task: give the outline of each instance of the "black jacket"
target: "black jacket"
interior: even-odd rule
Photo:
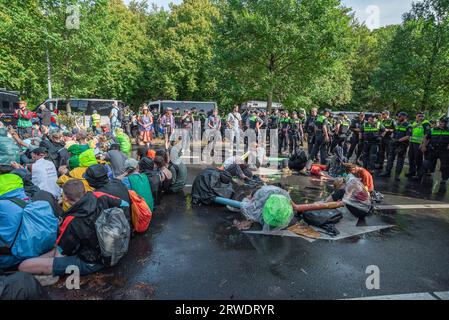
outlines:
[[[62,250],[62,255],[72,256],[77,255],[83,262],[101,264],[102,262],[101,251],[96,232],[95,222],[103,210],[115,207],[120,207],[122,200],[100,192],[89,192],[62,216],[64,220],[60,228],[60,234],[57,243]]]

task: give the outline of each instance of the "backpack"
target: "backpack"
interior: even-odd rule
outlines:
[[[338,223],[343,217],[341,212],[335,209],[331,210],[324,209],[326,210],[307,211],[303,213],[303,218],[306,223],[323,229],[332,236],[335,236],[339,234],[339,231],[335,228],[334,224]]]
[[[96,232],[104,266],[115,266],[119,261],[128,251],[130,238],[130,227],[128,222],[122,209],[118,208],[109,208],[111,209],[106,209],[101,212],[95,223]]]
[[[0,255],[7,256],[12,256],[20,261],[39,256],[53,249],[56,241],[58,226],[58,220],[55,216],[52,208],[48,202],[44,201],[37,201],[28,203],[18,198],[12,198],[8,199],[23,209],[22,213],[22,217],[16,233],[10,244],[2,238],[0,229],[0,238],[1,242],[7,244],[3,247],[0,247]]]
[[[134,191],[130,189],[129,194],[131,202],[131,210],[132,222],[134,229],[137,233],[142,233],[148,230],[149,225],[151,221],[152,213],[150,208],[144,199],[140,196]]]

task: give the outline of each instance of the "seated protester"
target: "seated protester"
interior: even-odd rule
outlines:
[[[171,171],[167,168],[167,163],[164,157],[162,156],[156,156],[154,160],[154,162],[155,168],[159,175],[161,183],[161,191],[164,192],[168,192],[170,189],[172,183],[172,179],[173,179]]]
[[[30,202],[30,198],[24,192],[22,179],[18,175],[6,173],[0,175],[0,269],[8,269],[18,264],[28,257],[39,256],[52,248],[56,239],[58,222],[51,207],[48,203],[38,202]],[[36,234],[34,234],[29,230],[35,230]]]
[[[186,184],[187,178],[187,168],[180,158],[182,154],[182,150],[180,142],[182,138],[177,141],[171,141],[170,158],[169,169],[172,173],[172,184],[169,190],[172,193],[177,193],[182,192]]]
[[[131,155],[132,147],[131,142],[129,136],[125,133],[124,132],[122,128],[116,128],[115,131],[115,138],[119,144],[120,146],[120,150],[128,157],[132,156]]]
[[[146,145],[144,146],[139,146],[137,152],[137,159],[139,162],[142,158],[147,157],[147,154],[149,149]]]
[[[291,155],[288,160],[288,168],[292,170],[302,171],[305,167],[308,159],[306,154],[303,148],[299,147],[297,148],[295,148],[295,149]]]
[[[55,199],[59,199],[61,194],[61,190],[57,184],[58,177],[56,169],[54,163],[50,161],[45,159],[47,154],[45,148],[40,147],[32,150],[32,158],[34,163],[28,166],[29,170],[31,173],[31,179],[32,183],[40,189],[48,192],[52,194]],[[15,169],[23,169],[23,167],[17,163],[14,162],[10,165]]]
[[[95,190],[89,184],[85,178],[83,177],[86,172],[88,168],[89,167],[78,167],[69,171],[69,169],[65,166],[61,166],[58,171],[60,175],[60,176],[57,181],[57,184],[61,187],[67,182],[74,179],[81,180],[84,185],[85,189],[87,192]],[[65,210],[67,209],[66,207]]]
[[[234,177],[238,177],[243,180],[248,180],[252,179],[253,175],[247,164],[244,162],[244,158],[247,159],[244,154],[239,160],[236,156],[232,156],[226,159],[223,165],[224,169]]]
[[[9,137],[8,136],[8,132],[6,128],[1,126],[0,131],[0,164],[3,165],[10,165],[11,162],[19,162],[20,156],[20,150],[18,146],[15,142],[14,140]]]
[[[128,190],[124,184],[120,180],[116,179],[109,179],[107,169],[104,165],[98,164],[88,168],[83,176],[88,182],[90,187],[94,188],[96,191],[103,192],[121,199],[130,204],[130,199],[129,195]],[[128,221],[131,221],[131,217],[130,210],[127,206],[123,210]]]
[[[62,133],[56,130],[49,133],[49,136],[45,135],[39,145],[39,147],[44,147],[47,151],[48,155],[47,159],[53,162],[56,168],[58,168],[63,165],[68,165],[69,157],[69,153],[65,146],[65,142],[64,142]]]
[[[139,169],[141,173],[145,174],[148,178],[151,188],[151,190],[155,205],[159,205],[160,204],[161,192],[161,182],[160,177],[158,172],[154,170],[154,164],[153,160],[147,157],[143,157],[139,162]]]
[[[342,176],[346,173],[346,169],[344,165],[348,160],[347,159],[344,155],[343,152],[343,148],[340,146],[336,146],[334,149],[334,155],[330,157],[329,164],[327,170],[330,176],[333,177],[338,177]]]
[[[108,161],[109,162],[113,172],[114,176],[115,177],[116,177],[120,176],[126,172],[126,168],[125,163],[127,159],[127,157],[124,153],[120,151],[120,145],[118,144],[112,144],[109,151],[105,154],[105,156],[104,160]]]
[[[69,151],[70,157],[68,163],[70,170],[80,167],[80,161],[79,157],[81,154],[89,149],[88,145],[80,145],[75,143],[68,148],[68,153]]]
[[[85,275],[100,271],[103,268],[101,251],[96,232],[95,222],[103,210],[116,207],[129,207],[129,203],[105,193],[99,193],[85,192],[84,186],[80,180],[70,180],[63,187],[63,200],[70,205],[70,209],[63,213],[63,221],[57,241],[57,248],[39,257],[26,260],[19,265],[19,271],[40,275],[45,275],[62,276],[66,275],[66,269],[70,266],[77,266],[80,271],[80,275]]]
[[[127,168],[127,172],[122,176],[118,177],[126,186],[128,190],[132,190],[136,192],[140,196],[145,199],[145,201],[153,212],[154,206],[154,200],[152,194],[150,182],[148,177],[143,173],[139,173],[139,165],[136,159],[129,158],[125,163]]]
[[[23,134],[23,139],[21,139],[16,131],[11,128],[10,127],[9,132],[9,133],[16,143],[21,149],[20,154],[20,164],[24,165],[27,164],[32,163],[31,151],[39,146],[41,139],[39,138],[31,138],[31,135],[28,133]]]
[[[345,164],[346,172],[347,173],[349,173],[360,179],[367,190],[370,193],[374,191],[374,185],[373,178],[370,172],[364,168],[353,164],[347,163]]]
[[[40,188],[33,183],[31,173],[27,170],[22,168],[20,169],[14,169],[9,173],[15,174],[21,177],[23,181],[24,185],[24,189],[27,196],[31,198],[37,193],[40,191]]]
[[[333,184],[334,190],[330,196],[326,199],[326,202],[331,202],[340,201],[343,199],[345,192],[345,181],[343,178],[339,178],[335,180]]]

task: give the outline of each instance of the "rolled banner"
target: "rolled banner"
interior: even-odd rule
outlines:
[[[315,210],[334,209],[339,208],[344,206],[344,203],[341,201],[338,201],[334,202],[322,202],[307,204],[299,204],[294,206],[294,209],[299,212],[313,211]]]

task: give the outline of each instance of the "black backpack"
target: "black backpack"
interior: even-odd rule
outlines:
[[[323,229],[331,236],[335,236],[339,234],[339,231],[335,228],[334,224],[338,223],[342,219],[343,215],[339,210],[334,209],[332,210],[325,210],[307,211],[303,213],[303,218],[306,223]]]

